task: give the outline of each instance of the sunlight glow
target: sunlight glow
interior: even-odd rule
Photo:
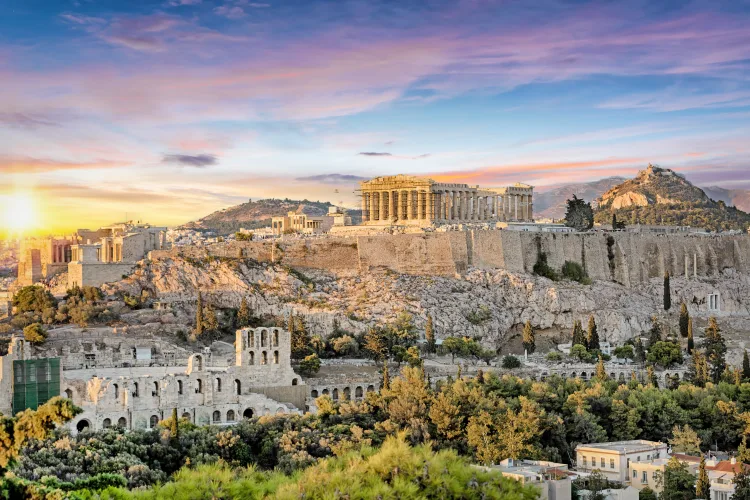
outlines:
[[[13,234],[26,233],[36,228],[38,224],[37,205],[36,201],[30,192],[17,192],[0,197],[0,211],[3,217],[3,232]]]

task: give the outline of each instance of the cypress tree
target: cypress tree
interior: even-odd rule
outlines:
[[[715,316],[709,319],[709,324],[705,331],[705,353],[706,359],[710,367],[710,377],[715,382],[719,381],[725,369],[726,365],[725,355],[727,350],[726,343],[717,324]]]
[[[635,355],[636,361],[640,362],[640,363],[644,362],[646,357],[644,348],[640,337],[637,337],[635,341]]]
[[[250,320],[250,311],[245,297],[243,296],[237,315],[237,325],[240,329],[249,326]]]
[[[705,457],[702,457],[700,463],[698,476],[696,484],[696,498],[703,499],[710,499],[710,482],[707,473],[706,468]]]
[[[657,378],[653,367],[648,365],[647,370],[647,378],[649,382],[653,387],[657,388],[659,387]]]
[[[202,296],[201,292],[199,292],[196,305],[195,334],[200,336],[203,332],[203,305]]]
[[[612,218],[612,229],[613,231],[618,229],[618,224],[616,215],[613,211]]]
[[[425,328],[425,339],[427,343],[427,350],[430,354],[435,352],[436,343],[435,339],[433,321],[431,316],[428,313]]]
[[[173,407],[172,414],[171,424],[170,431],[170,435],[173,440],[177,440],[179,437],[179,427],[177,413],[177,409]]]
[[[750,358],[748,354],[747,350],[744,350],[742,368],[742,375],[743,379],[750,379]]]
[[[688,310],[685,302],[682,302],[681,305],[679,320],[679,325],[680,335],[685,339],[688,335],[688,325],[690,318]]]
[[[594,350],[600,350],[600,344],[597,326],[593,314],[589,317],[587,337],[587,342],[586,346],[589,351]]]
[[[531,325],[530,321],[527,320],[524,326],[522,336],[522,340],[523,346],[527,353],[532,354],[535,350],[535,333]]]
[[[572,341],[572,345],[581,345],[586,346],[587,342],[585,337],[580,320],[575,320],[572,335],[573,336]]]
[[[694,348],[693,325],[692,318],[688,318],[688,324],[687,343],[687,347],[688,353],[692,353],[692,352]]]
[[[387,389],[391,388],[390,387],[390,381],[388,368],[387,361],[383,361],[383,365],[382,376],[383,374],[382,388]]]
[[[664,277],[664,310],[668,312],[671,307],[671,302],[670,279],[669,272],[665,272]]]
[[[648,345],[648,349],[651,349],[658,342],[662,341],[661,330],[657,317],[653,315],[652,320],[652,325],[649,331]]]
[[[602,381],[607,380],[607,377],[608,378],[606,373],[602,356],[601,357],[601,353],[598,358],[598,361],[596,369],[596,378]]]
[[[287,331],[291,334],[293,335],[295,330],[295,324],[293,314],[294,313],[290,312],[287,322]]]

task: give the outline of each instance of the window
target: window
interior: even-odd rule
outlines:
[[[614,459],[610,459],[610,468],[613,469],[615,468],[615,461]]]
[[[279,351],[274,351],[273,356],[273,363],[275,364],[279,364]]]
[[[587,458],[586,456],[582,456],[582,466],[585,467],[587,466]]]
[[[200,379],[198,379],[196,383],[196,388],[195,392],[198,393],[203,393],[203,389],[202,380]]]
[[[150,428],[154,428],[158,423],[158,416],[156,415],[152,415],[150,418]]]
[[[604,468],[605,466],[605,459],[606,458],[602,457],[601,456],[600,463],[601,468]]]
[[[111,419],[107,418],[105,418],[103,422],[103,428],[105,428],[106,429],[111,427]]]
[[[278,347],[279,343],[279,335],[278,331],[275,331],[273,335],[273,345],[274,347]]]
[[[159,386],[158,382],[154,382],[153,387],[152,396],[156,397],[157,396],[159,395]]]
[[[241,395],[241,384],[240,380],[237,379],[234,381],[235,391],[237,395]]]
[[[639,456],[638,456],[636,461],[639,462],[640,462],[641,457]]]
[[[713,293],[708,295],[708,307],[709,311],[720,311],[719,294],[717,293]]]
[[[229,410],[227,413],[227,422],[234,422],[235,420],[235,413],[233,410]]]
[[[117,422],[118,427],[123,428],[125,428],[127,424],[127,421],[125,417],[122,417],[118,419],[118,424]]]
[[[217,392],[221,392],[221,380],[220,378],[216,378],[216,390]]]
[[[632,476],[634,479],[637,478],[637,470],[634,469],[632,472]]]
[[[134,382],[134,389],[133,396],[135,397],[139,397],[139,389],[137,381],[135,384]]]
[[[212,419],[214,423],[219,423],[221,420],[221,414],[218,410],[213,412],[213,417]]]
[[[182,381],[178,381],[178,394],[181,395],[183,394],[183,383]]]
[[[652,479],[656,480],[657,478],[657,472],[655,471],[653,471],[652,475]]]
[[[118,400],[119,396],[119,388],[117,384],[113,384],[113,391],[114,399],[117,400]]]
[[[261,365],[266,365],[267,363],[267,354],[264,350],[261,354]]]
[[[647,471],[643,471],[642,474],[642,484],[647,484],[648,482],[648,476]]]

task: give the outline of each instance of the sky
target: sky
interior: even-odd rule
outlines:
[[[681,172],[698,185],[750,188],[750,1],[542,0],[321,1],[239,0],[1,0],[0,5],[0,210],[5,212],[5,225],[34,232],[60,232],[129,219],[173,226],[248,200],[273,197],[306,198],[357,207],[357,181],[377,176],[403,173],[486,187],[522,182],[544,187],[614,176],[631,176],[651,162]]]

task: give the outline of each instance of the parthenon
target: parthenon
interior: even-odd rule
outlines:
[[[433,179],[404,175],[378,177],[360,183],[362,202],[363,224],[374,225],[396,224],[425,226],[435,224],[505,221],[533,221],[533,186],[517,183],[512,186],[496,188],[483,188],[455,183],[437,183]]]

